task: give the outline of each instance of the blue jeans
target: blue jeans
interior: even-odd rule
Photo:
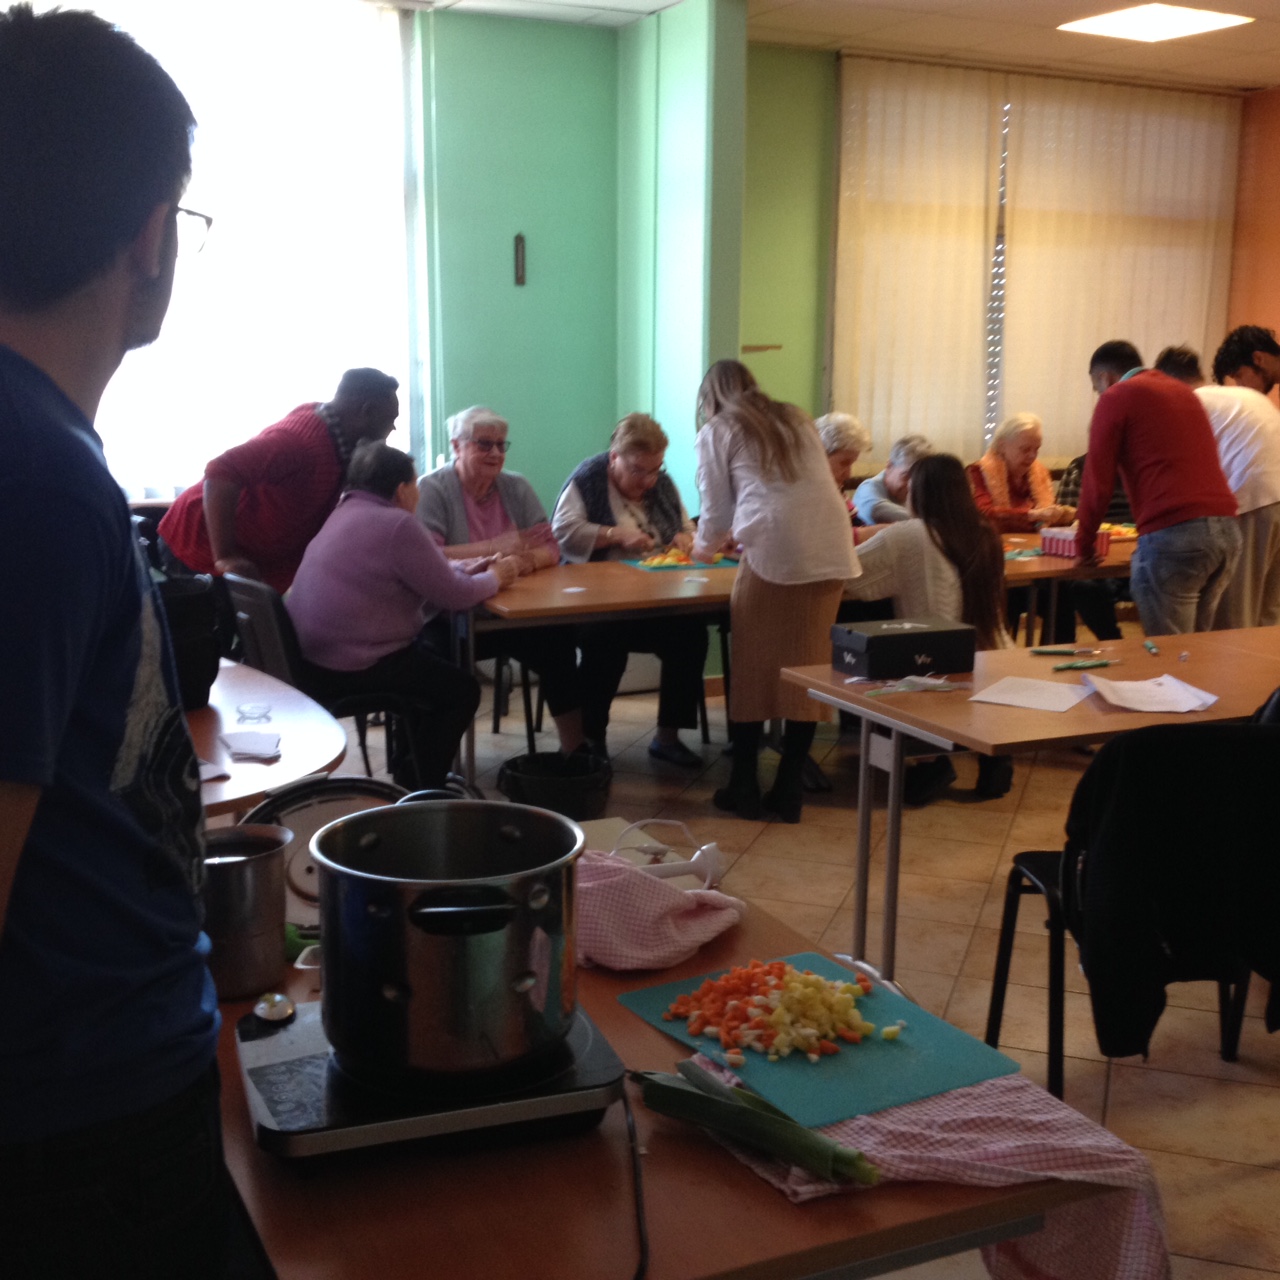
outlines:
[[[148,1111],[41,1140],[0,1146],[0,1273],[10,1280],[102,1280],[124,1276],[132,1280],[223,1280],[226,1274],[230,1185],[222,1157],[218,1071],[214,1064],[192,1086]]]
[[[1209,630],[1219,602],[1241,555],[1241,537],[1237,521],[1230,516],[1192,519],[1139,537],[1131,563],[1130,589],[1146,635],[1163,635]]]

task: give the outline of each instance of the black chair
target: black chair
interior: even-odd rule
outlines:
[[[354,717],[366,775],[373,776],[367,745],[368,718],[382,712],[387,718],[388,757],[393,742],[403,738],[404,750],[413,755],[411,735],[399,729],[396,721],[413,707],[412,699],[391,691],[336,698],[324,697],[308,687],[304,676],[303,660],[292,621],[280,595],[268,584],[228,573],[222,576],[234,608],[236,628],[241,644],[245,663],[299,689],[319,702],[336,718]],[[419,763],[414,756],[415,770]]]
[[[524,663],[515,663],[519,667],[528,752],[531,756],[537,751],[536,734],[542,732],[545,702],[542,688],[540,683],[535,711],[532,695],[529,671]],[[494,656],[494,689],[492,719],[492,731],[495,735],[500,732],[501,718],[507,713],[509,696],[512,679],[512,660],[507,655],[500,654]]]
[[[1007,883],[985,1038],[987,1044],[998,1048],[1020,902],[1024,896],[1038,893],[1043,897],[1048,917],[1044,925],[1049,932],[1048,1091],[1058,1098],[1063,1098],[1066,936],[1078,937],[1081,927],[1078,886],[1066,896],[1073,909],[1068,917],[1062,887],[1064,875],[1069,880],[1083,874],[1084,855],[1066,850],[1024,851],[1015,855]],[[1226,1062],[1235,1062],[1251,975],[1247,966],[1230,978],[1218,979],[1220,1056]]]
[[[1182,981],[1215,981],[1219,996],[1219,1050],[1224,1061],[1236,1060],[1251,972],[1273,982],[1265,1019],[1268,1031],[1280,1028],[1280,937],[1273,923],[1280,906],[1280,861],[1274,858],[1274,780],[1280,768],[1280,729],[1261,713],[1256,724],[1161,725],[1120,735],[1099,750],[1077,786],[1068,815],[1066,849],[1017,853],[1008,879],[986,1031],[987,1044],[998,1046],[1020,899],[1038,892],[1045,900],[1049,938],[1049,1090],[1062,1097],[1065,952],[1068,933],[1079,943],[1100,1050],[1111,1058],[1146,1052],[1151,1034],[1165,1006],[1165,985]]]

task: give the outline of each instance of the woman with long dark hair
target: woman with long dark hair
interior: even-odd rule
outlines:
[[[907,503],[913,518],[883,527],[857,548],[863,574],[848,586],[848,593],[863,600],[892,596],[896,617],[939,616],[974,626],[979,649],[1003,648],[1011,644],[1002,622],[1005,591],[1002,547],[998,533],[978,509],[961,460],[951,455],[935,454],[920,458],[911,469]],[[904,791],[908,803],[925,803],[956,779],[950,758],[942,756],[931,762],[911,766]],[[1012,784],[1011,758],[979,756],[978,793],[993,797],[1005,794]]]
[[[737,361],[725,360],[710,366],[698,393],[697,480],[702,502],[694,558],[710,559],[731,532],[743,551],[731,601],[732,677],[729,712],[734,740],[731,782],[712,797],[717,808],[756,818],[762,805],[787,823],[800,821],[802,768],[814,736],[819,710],[803,689],[781,682],[780,668],[830,661],[830,634],[846,579],[860,572],[850,533],[848,513],[832,481],[824,447],[812,422],[799,408],[772,400],[759,388],[751,372]],[[782,754],[773,788],[762,799],[757,778],[757,758],[764,720],[785,719]]]

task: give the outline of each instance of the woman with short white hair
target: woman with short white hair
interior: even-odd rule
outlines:
[[[842,491],[852,478],[852,469],[861,454],[871,449],[870,433],[856,417],[845,413],[833,412],[818,418],[815,423],[827,455],[828,463],[838,489]]]
[[[523,576],[560,563],[560,552],[543,507],[528,479],[504,469],[510,443],[508,421],[486,406],[472,406],[447,419],[454,460],[421,479],[417,516],[449,559],[495,556],[510,557]],[[583,747],[582,702],[574,634],[571,627],[531,627],[482,634],[477,638],[476,657],[508,656],[536,671],[565,754]],[[445,654],[452,644],[446,626],[438,623],[431,639]]]
[[[1041,419],[1033,413],[1021,412],[1007,419],[997,428],[984,455],[966,469],[978,508],[1001,532],[1029,532],[1046,525],[1068,525],[1075,519],[1075,508],[1055,504],[1053,482],[1048,470],[1037,458],[1044,439]]]

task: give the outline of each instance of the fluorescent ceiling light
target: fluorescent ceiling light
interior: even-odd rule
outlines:
[[[1059,30],[1127,39],[1153,43],[1253,22],[1253,18],[1160,3],[1149,3],[1060,25]]]

